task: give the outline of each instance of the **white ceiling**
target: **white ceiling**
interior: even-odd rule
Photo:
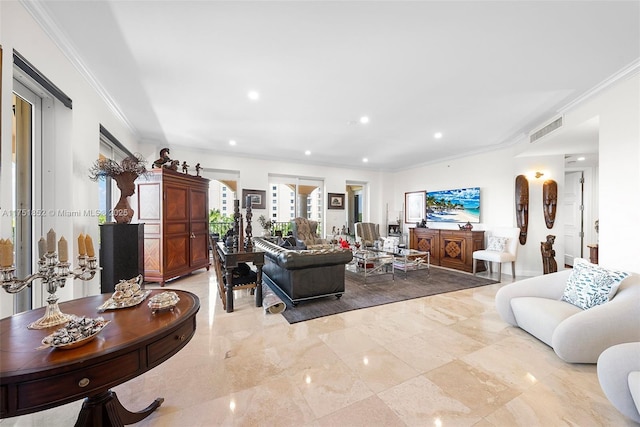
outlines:
[[[142,141],[170,147],[172,156],[180,159],[180,147],[193,147],[219,154],[283,159],[288,161],[380,170],[394,170],[514,144],[558,114],[558,110],[640,58],[640,1],[494,1],[280,1],[39,1],[27,6],[66,53],[95,80],[95,84]],[[248,90],[257,90],[261,96],[257,102],[247,99]],[[369,124],[359,124],[360,116],[369,116]],[[444,136],[437,141],[432,135],[441,131]]]

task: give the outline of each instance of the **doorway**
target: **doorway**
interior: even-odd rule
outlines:
[[[366,221],[368,217],[366,212],[367,202],[367,184],[358,182],[346,182],[347,214],[347,226],[350,234],[355,234],[355,223]]]
[[[12,133],[12,187],[13,191],[12,200],[12,234],[15,252],[14,257],[17,277],[25,277],[32,273],[34,267],[33,252],[33,241],[35,222],[34,185],[34,148],[41,135],[42,123],[42,100],[33,92],[18,82],[14,80]],[[32,309],[33,288],[29,287],[14,296],[14,313]]]
[[[573,266],[575,258],[589,258],[589,245],[597,244],[597,233],[593,225],[598,217],[598,206],[597,167],[594,162],[594,166],[587,166],[580,168],[566,169],[563,199],[563,210],[565,214],[564,228],[565,246],[564,262],[566,266]]]
[[[584,241],[584,173],[580,171],[565,172],[565,185],[564,210],[567,215],[564,226],[565,240],[565,258],[564,263],[568,266],[573,266],[574,258],[582,258],[584,255],[583,249]]]

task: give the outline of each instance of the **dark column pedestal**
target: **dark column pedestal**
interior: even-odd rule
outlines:
[[[108,223],[100,226],[100,256],[101,276],[101,293],[113,293],[115,290],[115,286],[119,281],[133,278],[140,274],[144,274],[144,224],[126,224]]]
[[[599,260],[599,253],[598,248],[599,250],[599,245],[597,244],[589,244],[591,245],[587,245],[590,250],[590,254],[589,258],[590,262],[594,264],[598,264]]]

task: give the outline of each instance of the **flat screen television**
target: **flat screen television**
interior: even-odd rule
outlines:
[[[437,191],[428,191],[426,195],[426,220],[433,222],[466,223],[480,223],[480,187],[473,187],[471,188],[466,188]]]

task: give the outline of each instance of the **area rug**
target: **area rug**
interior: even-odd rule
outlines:
[[[266,313],[273,314],[278,314],[283,312],[286,308],[286,306],[280,297],[267,285],[263,282],[262,286],[263,300],[262,306]]]
[[[345,294],[339,299],[332,297],[319,298],[299,303],[294,307],[288,299],[281,294],[279,289],[274,290],[286,302],[287,310],[281,313],[290,324],[349,311],[417,298],[493,284],[499,282],[485,278],[441,268],[432,267],[429,273],[424,270],[414,271],[409,271],[406,278],[404,272],[396,273],[394,280],[388,275],[368,277],[365,285],[361,275],[346,270]]]

